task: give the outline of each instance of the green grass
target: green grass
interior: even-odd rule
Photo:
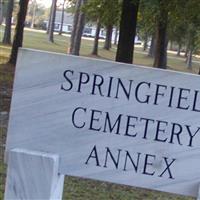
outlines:
[[[63,199],[72,200],[134,200],[190,200],[194,198],[185,197],[161,192],[157,192],[144,189],[140,189],[136,188],[102,182],[83,179],[71,177],[66,177],[64,190]],[[29,30],[25,30],[23,47],[50,51],[64,53],[66,53],[69,46],[69,37],[63,36],[55,35],[55,43],[48,42],[48,37],[45,33],[39,32],[34,32]],[[200,65],[195,63],[192,70],[188,70],[184,61],[184,58],[180,58],[173,54],[168,54],[168,63],[169,69],[180,71],[184,71],[193,73],[197,73],[199,69]],[[147,56],[147,53],[142,51],[140,47],[135,47],[134,64],[149,66],[152,66],[153,62],[153,59]],[[99,54],[98,58],[105,59],[114,60],[116,52],[116,45],[109,51],[102,49],[103,44],[104,43],[100,42]],[[91,57],[90,53],[92,48],[93,42],[89,40],[84,40],[83,38],[80,54],[84,56],[88,56]],[[0,63],[5,63],[8,59],[11,50],[11,46],[7,46],[0,44]],[[4,72],[5,68],[5,65],[0,65],[0,72],[2,72],[0,78],[0,86],[2,82],[8,84],[12,82],[13,74],[11,73]],[[3,199],[4,188],[5,172],[5,165],[2,163],[0,163],[0,199]],[[5,143],[6,128],[0,127],[1,136]],[[1,108],[9,109],[9,106],[5,106]],[[2,39],[2,34],[0,34],[0,42]],[[200,59],[195,58],[196,62]],[[1,30],[4,27],[0,26]],[[9,68],[12,69],[12,66]]]
[[[143,189],[120,185],[112,184],[103,182],[95,181],[84,179],[80,179],[72,177],[66,177],[65,180],[65,185],[64,190],[63,199],[72,200],[126,200],[193,200],[193,198],[185,197],[167,193]]]
[[[54,39],[55,43],[50,43],[48,40],[48,35],[44,32],[39,32],[31,31],[30,29],[26,29],[24,33],[24,39],[23,46],[26,48],[30,48],[43,50],[48,51],[63,53],[67,53],[69,46],[69,42],[70,38],[65,36],[62,36],[55,34]],[[192,70],[188,70],[185,62],[185,58],[181,57],[177,57],[175,54],[169,53],[168,54],[168,68],[173,70],[189,72],[194,73],[198,73],[200,67],[200,63],[193,63],[193,68]],[[134,59],[134,64],[148,66],[152,66],[153,64],[153,59],[147,56],[147,52],[142,52],[142,48],[136,46],[135,48]],[[113,46],[111,50],[109,51],[103,49],[103,44],[101,41],[99,44],[100,48],[99,49],[99,54],[98,58],[103,59],[115,60],[116,48],[116,46]],[[82,39],[82,43],[80,53],[80,55],[85,56],[87,56],[91,57],[91,50],[93,45],[93,41],[92,40],[88,40]],[[7,59],[10,53],[10,46],[5,46],[1,44],[0,43],[0,48],[4,51],[1,51],[2,61],[0,61],[0,63],[1,63]],[[194,56],[194,61],[200,61],[200,59],[195,57]],[[2,39],[2,34],[1,33],[0,38],[0,42]],[[1,29],[5,28],[1,26]]]

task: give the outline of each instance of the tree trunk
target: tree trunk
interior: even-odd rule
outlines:
[[[148,42],[148,36],[149,35],[145,34],[144,38],[143,51],[146,51],[147,50]]]
[[[59,35],[61,35],[63,30],[64,14],[65,10],[65,0],[64,0],[62,5],[62,9],[61,22],[60,26]]]
[[[13,64],[16,64],[18,49],[18,48],[22,46],[23,40],[24,23],[25,21],[27,10],[29,0],[20,0],[19,3],[19,9],[17,17],[17,22],[15,30],[15,34],[10,57],[9,62]]]
[[[106,32],[106,37],[104,45],[104,49],[109,50],[111,48],[112,34],[113,26],[112,25],[108,25],[106,29],[107,29]]]
[[[52,18],[53,6],[53,2],[54,4],[53,0],[52,1],[51,7],[50,11],[48,23],[47,28],[46,34],[49,34],[50,26]]]
[[[188,58],[186,57],[188,57],[189,47],[189,42],[186,46],[184,57]]]
[[[158,20],[157,24],[156,37],[156,45],[154,62],[153,66],[159,68],[166,69],[167,67],[167,42],[168,44],[167,37],[167,32],[168,14],[168,10],[166,10],[165,4],[164,0],[159,0],[160,6],[160,15],[157,20]]]
[[[53,5],[52,10],[52,14],[50,23],[49,32],[49,39],[48,37],[49,42],[52,42],[53,44],[54,40],[54,26],[56,14],[56,8],[57,0],[53,0],[53,2],[52,7]]]
[[[98,19],[97,24],[96,31],[95,35],[93,48],[92,53],[92,55],[96,55],[97,57],[98,53],[98,45],[99,35],[101,27],[101,25]]]
[[[9,0],[7,9],[6,18],[6,23],[3,39],[3,44],[11,44],[11,32],[12,18],[12,14],[13,10],[14,0]]]
[[[133,1],[135,2],[128,0],[123,0],[122,8],[122,12],[120,24],[120,31],[118,44],[116,56],[116,61],[120,62],[131,63],[132,63],[133,59],[134,45],[134,41],[136,33],[137,16],[139,3],[139,0]]]
[[[148,55],[149,56],[153,58],[155,57],[155,48],[156,44],[155,33],[152,37],[150,46],[149,50]]]
[[[69,53],[71,54],[72,52],[73,47],[74,49],[74,40],[77,28],[78,22],[79,17],[80,13],[81,4],[82,0],[76,0],[75,8],[75,12],[73,20],[73,26],[71,34],[70,43]]]
[[[192,55],[193,51],[191,48],[188,52],[187,61],[187,68],[191,70],[192,68]]]
[[[71,54],[74,55],[79,55],[80,48],[81,44],[81,39],[85,23],[85,14],[81,11],[79,10],[78,20],[77,22],[76,29],[74,37],[73,42],[74,43],[71,50]],[[81,4],[80,7],[84,5],[86,2],[86,0],[81,0]]]
[[[169,49],[172,50],[173,50],[173,41],[170,41]]]
[[[118,41],[118,27],[116,27],[114,41],[114,45],[117,45]]]
[[[35,20],[36,10],[37,4],[36,0],[34,0],[33,3],[34,4],[33,7],[33,13],[31,21],[31,28],[34,28]]]
[[[188,56],[188,49],[186,49],[184,56],[186,59]]]
[[[180,56],[181,50],[182,45],[179,43],[178,45],[177,56]]]

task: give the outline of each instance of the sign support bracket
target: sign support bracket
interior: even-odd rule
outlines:
[[[35,151],[31,151],[24,149],[13,149],[8,152],[8,162],[7,175],[5,196],[5,200],[12,199],[32,199],[57,200],[61,200],[63,191],[64,179],[64,175],[58,174],[59,164],[59,156],[56,154],[47,153]]]

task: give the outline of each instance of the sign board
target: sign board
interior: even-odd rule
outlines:
[[[197,196],[200,178],[200,76],[138,66],[73,56],[69,56],[25,49],[21,49],[18,57],[10,117],[8,134],[6,147],[8,151],[14,148],[21,148],[33,151],[49,152],[60,156],[59,173],[67,175],[82,177],[128,185],[193,196]]]

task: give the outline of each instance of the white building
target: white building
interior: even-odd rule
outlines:
[[[64,17],[62,31],[66,33],[71,33],[73,24],[73,14],[71,13],[64,12]],[[83,36],[88,37],[95,37],[96,27],[94,25],[90,24],[86,24],[84,28],[83,35]],[[62,11],[56,11],[56,16],[54,26],[54,31],[55,31],[59,32],[61,27],[62,13]],[[101,38],[105,38],[106,34],[106,32],[104,28],[103,27],[100,31],[100,33],[99,37]],[[45,21],[46,25],[46,29],[48,26],[48,21]]]
[[[73,14],[71,13],[64,12],[64,17],[62,31],[66,33],[71,33],[73,24]],[[95,37],[96,30],[96,26],[93,24],[86,24],[84,28],[83,35],[83,36],[88,37]],[[62,11],[57,11],[56,14],[54,29],[55,31],[59,32],[61,27]],[[101,39],[105,39],[106,37],[106,30],[103,28],[102,27],[99,34],[99,38]],[[112,42],[114,42],[115,38],[116,30],[114,27],[112,37]],[[138,36],[136,36],[135,39],[135,44],[141,44],[141,41],[140,41]],[[118,41],[119,34],[119,30],[117,33],[117,39]],[[48,21],[45,21],[46,25],[46,28],[48,25]]]
[[[64,17],[62,31],[67,33],[71,33],[72,29],[73,19],[73,14],[64,12]],[[62,12],[63,11],[56,11],[56,16],[54,26],[54,31],[55,31],[59,32],[61,28]],[[46,29],[48,27],[48,23],[50,22],[46,21],[45,20],[46,25]]]
[[[83,36],[88,37],[95,37],[96,30],[96,26],[92,25],[86,24],[84,28],[83,35]],[[106,35],[106,30],[103,28],[100,29],[99,38],[101,39],[105,39]]]

